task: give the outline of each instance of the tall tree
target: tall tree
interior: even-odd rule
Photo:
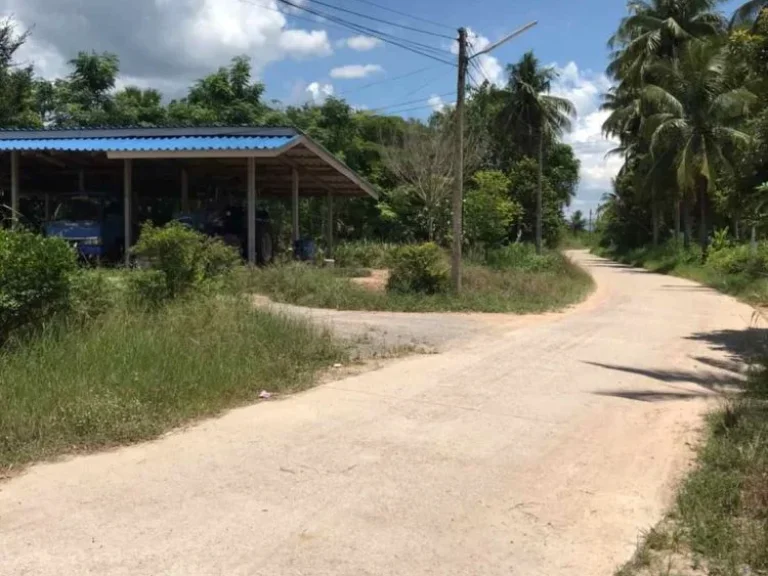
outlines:
[[[692,191],[698,199],[700,210],[700,244],[706,249],[708,232],[707,225],[709,195],[714,189],[719,171],[732,171],[738,153],[751,143],[751,137],[739,128],[758,98],[745,87],[735,87],[728,85],[724,68],[725,59],[719,43],[695,41],[688,43],[676,62],[658,61],[651,68],[655,82],[646,84],[642,93],[643,101],[656,112],[648,117],[647,122],[653,156],[658,157],[673,152],[678,185],[682,191]]]
[[[537,252],[542,252],[542,203],[545,142],[558,140],[565,131],[571,130],[571,120],[576,114],[575,108],[569,100],[549,94],[552,83],[557,77],[557,72],[552,68],[543,68],[532,52],[528,52],[515,64],[508,66],[507,70],[509,79],[506,89],[505,102],[501,113],[505,126],[521,137],[520,146],[531,158],[535,154],[538,159],[538,177],[536,215],[536,233],[535,240]]]
[[[22,127],[40,125],[35,110],[34,85],[34,75],[32,66],[19,66],[14,60],[17,51],[25,42],[28,37],[28,33],[19,33],[13,21],[9,19],[0,20],[0,127]]]

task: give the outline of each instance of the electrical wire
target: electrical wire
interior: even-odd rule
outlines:
[[[402,102],[382,107],[380,107],[370,110],[374,113],[393,108],[397,108],[402,106],[406,106],[411,104],[423,102],[424,101],[423,97],[418,99]],[[457,93],[454,91],[450,92],[436,95],[438,97],[442,97],[454,95]]]
[[[434,105],[423,105],[396,111],[388,112],[387,115],[398,115],[418,110],[430,109],[434,109]]]
[[[324,2],[321,0],[307,0],[307,2],[336,10],[362,18],[366,18],[373,21],[384,24],[423,34],[451,40],[455,39],[454,37],[432,32],[386,20],[373,16],[347,9]]]
[[[351,22],[335,16],[317,11],[297,4],[289,0],[276,0],[280,3],[291,7],[314,15],[329,21],[334,22],[354,31],[367,33],[385,42],[402,48],[425,57],[450,65],[454,66],[457,64],[428,53],[416,47],[425,48],[431,51],[440,53],[445,52],[441,50],[389,34],[384,32]],[[240,0],[246,3],[247,0]]]
[[[469,59],[469,63],[474,66],[475,69],[488,83],[493,84],[490,78],[482,64],[482,62],[475,58],[476,54],[471,54]]]
[[[470,65],[472,65],[477,72],[489,83],[491,83],[490,79],[488,77],[485,73],[483,69],[479,67],[475,60],[470,60]],[[476,87],[478,87],[482,84],[480,83],[475,82]],[[468,69],[468,72],[471,76],[471,73]]]
[[[354,94],[374,86],[410,77],[433,68],[433,66],[428,66],[405,74],[369,83],[359,87],[346,91],[341,92],[337,95],[344,96]]]
[[[402,48],[411,52],[453,66],[457,65],[453,62],[443,59],[435,55],[447,52],[422,44],[344,20],[340,18],[300,6],[288,0],[275,0],[280,3],[316,16],[326,22],[322,22],[331,27],[367,34],[385,42]],[[283,10],[251,0],[238,0],[242,3],[277,12],[286,16],[318,25],[318,21],[307,17],[303,17],[292,12],[287,14]],[[427,53],[423,50],[429,50],[432,54]]]
[[[388,12],[402,16],[438,27],[451,30],[452,31],[458,27],[453,27],[448,25],[436,22],[417,16],[405,13],[376,3],[369,0],[352,0],[360,3],[369,5]]]

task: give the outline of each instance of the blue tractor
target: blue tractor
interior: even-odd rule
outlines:
[[[84,259],[97,261],[102,259],[117,260],[123,252],[125,239],[122,203],[105,194],[81,193],[59,195],[60,201],[55,210],[52,219],[46,222],[43,227],[45,235],[62,238],[71,244]]]

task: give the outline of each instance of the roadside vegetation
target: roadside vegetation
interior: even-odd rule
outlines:
[[[42,239],[30,233],[0,231],[0,323],[5,343],[0,348],[0,475],[34,460],[151,438],[173,427],[256,399],[262,390],[273,392],[295,391],[311,385],[319,372],[344,359],[347,351],[327,333],[304,321],[254,309],[249,299],[238,293],[232,280],[237,256],[227,247],[177,225],[161,229],[145,228],[136,255],[153,262],[153,269],[117,272],[77,269],[72,251],[59,239]]]
[[[276,301],[312,307],[352,310],[374,310],[424,312],[436,311],[530,313],[559,309],[582,300],[594,288],[591,277],[558,252],[550,251],[537,255],[533,246],[526,244],[512,245],[491,250],[465,263],[463,270],[463,291],[458,295],[449,290],[447,256],[435,244],[391,247],[388,255],[382,256],[377,265],[392,269],[387,284],[377,289],[362,287],[332,268],[323,268],[301,263],[292,263],[251,271],[247,280],[250,289],[268,296]],[[343,249],[346,254],[360,253],[359,260],[345,255],[344,263],[353,271],[359,264],[371,262],[370,257],[362,248],[349,246]],[[368,244],[370,251],[378,255],[386,249]]]

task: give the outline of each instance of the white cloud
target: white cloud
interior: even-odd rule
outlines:
[[[364,65],[350,65],[334,68],[330,72],[330,77],[337,79],[355,79],[364,78],[370,75],[384,71],[381,66],[373,64],[368,64]]]
[[[427,100],[427,104],[436,112],[441,112],[445,109],[446,105],[442,98],[438,95],[433,95]]]
[[[356,51],[369,51],[382,45],[383,43],[380,39],[369,36],[359,35],[342,40],[338,43],[342,46],[345,46]]]
[[[282,31],[279,40],[279,45],[285,52],[285,53],[297,58],[320,57],[330,55],[332,51],[327,34],[326,30],[315,30],[311,31],[292,29]]]
[[[182,89],[198,78],[229,62],[233,57],[244,54],[251,58],[254,76],[259,76],[268,64],[288,58],[298,59],[327,56],[332,53],[331,43],[320,21],[313,30],[287,28],[286,15],[281,12],[277,0],[244,3],[239,0],[135,0],[131,2],[107,2],[99,0],[0,0],[0,15],[12,15],[21,28],[31,28],[32,36],[19,53],[19,60],[31,61],[45,77],[60,76],[68,72],[66,62],[83,49],[114,52],[121,58],[121,76],[151,82],[158,79]]]
[[[574,124],[573,131],[565,136],[564,140],[573,147],[575,154],[581,160],[580,185],[574,204],[583,210],[596,209],[602,195],[612,189],[611,182],[623,164],[623,159],[618,155],[605,156],[619,144],[615,139],[605,137],[602,132],[602,125],[610,113],[600,110],[603,95],[611,86],[610,80],[604,75],[585,70],[580,70],[573,61],[562,67],[556,67],[560,76],[553,86],[552,93],[569,99],[576,107],[578,116]]]
[[[306,92],[308,92],[313,102],[319,104],[325,101],[328,97],[333,95],[334,89],[331,84],[322,84],[318,82],[311,82],[306,88]]]

